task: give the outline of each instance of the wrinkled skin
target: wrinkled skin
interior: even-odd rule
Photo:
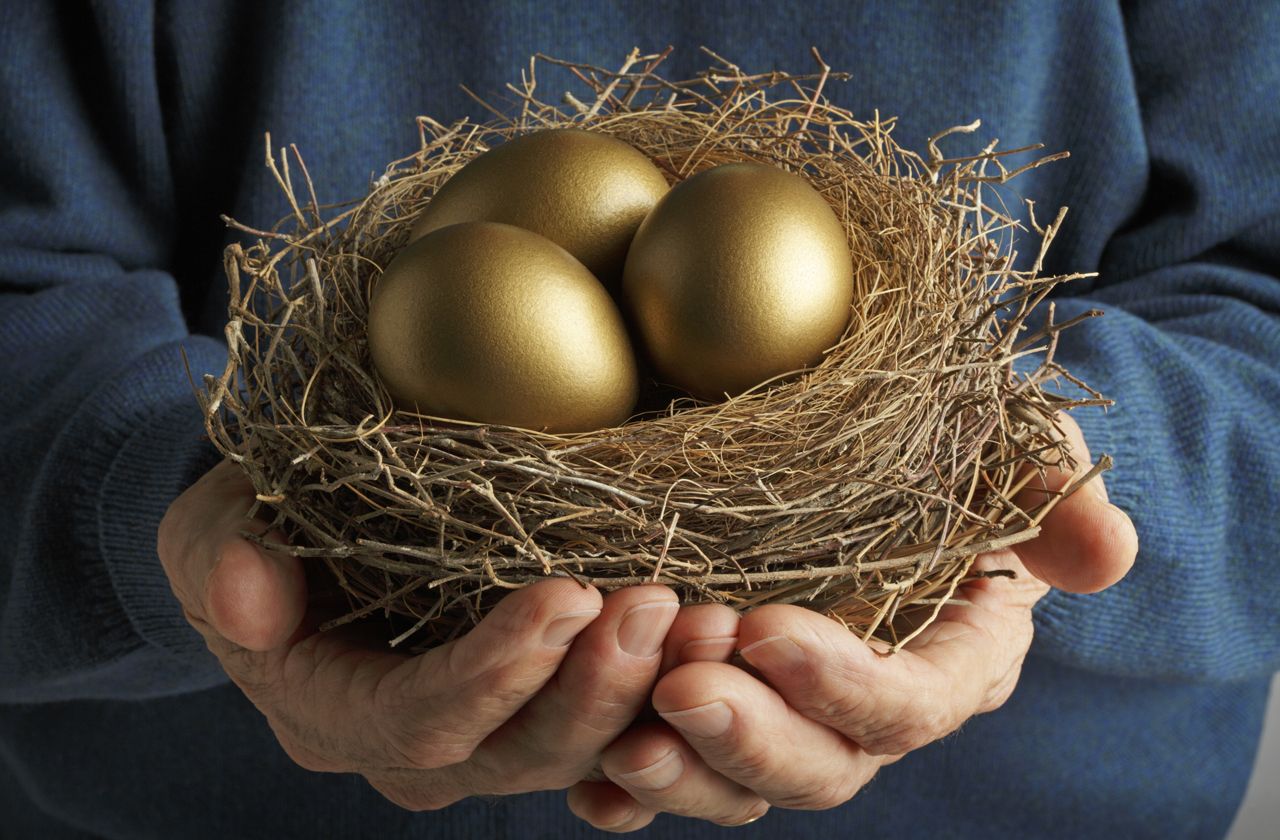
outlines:
[[[751,611],[736,624],[739,649],[756,673],[716,661],[681,664],[657,682],[652,701],[665,722],[635,726],[606,749],[602,765],[609,781],[578,783],[567,794],[572,812],[597,827],[624,833],[644,827],[661,811],[737,826],[761,817],[771,805],[797,809],[828,809],[849,801],[881,767],[952,732],[972,716],[998,709],[1012,694],[1033,636],[1031,609],[1052,587],[1079,593],[1098,592],[1122,579],[1137,555],[1137,535],[1127,514],[1110,504],[1100,476],[1058,504],[1042,521],[1037,538],[978,558],[975,569],[1014,569],[1016,578],[994,577],[967,583],[956,594],[971,603],[944,607],[938,618],[894,656],[882,656],[835,621],[794,605],[767,605]],[[1060,490],[1075,476],[1066,470],[1047,470],[1014,500],[1029,510],[1045,500],[1045,489]],[[1090,468],[1090,454],[1076,423],[1062,413],[1057,417],[1082,474]],[[733,622],[733,612],[726,607],[706,607],[699,620]]]
[[[352,627],[319,634],[301,560],[261,550],[238,532],[264,532],[264,522],[245,519],[255,493],[238,467],[224,461],[173,502],[156,535],[159,557],[186,615],[231,678],[265,716],[284,750],[299,766],[321,772],[358,772],[391,801],[411,810],[439,809],[467,797],[566,788],[571,811],[594,826],[620,832],[640,829],[664,811],[733,826],[756,819],[771,807],[822,809],[845,803],[882,766],[951,732],[970,716],[998,708],[1013,691],[1032,636],[1031,607],[1053,586],[1075,592],[1097,592],[1121,579],[1136,557],[1137,537],[1127,515],[1109,503],[1100,477],[1058,505],[1044,521],[1038,538],[979,558],[977,568],[1014,568],[1018,577],[977,580],[957,593],[972,604],[950,606],[899,654],[884,658],[838,623],[798,606],[764,606],[742,616],[718,604],[679,608],[674,592],[659,584],[626,588],[605,595],[562,578],[542,581],[507,595],[469,634],[417,656],[393,653]],[[1030,508],[1072,478],[1060,469],[1031,485],[1016,501]],[[1089,453],[1074,421],[1059,415],[1078,462],[1088,465]],[[650,699],[663,720],[636,722]],[[752,668],[729,664],[736,649]]]

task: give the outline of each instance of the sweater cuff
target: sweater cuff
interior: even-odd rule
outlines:
[[[158,526],[172,501],[221,460],[221,454],[206,437],[200,407],[187,379],[176,343],[144,359],[136,373],[151,381],[171,384],[160,394],[151,395],[144,405],[155,414],[138,423],[114,454],[105,474],[97,497],[98,543],[111,584],[134,632],[145,641],[185,659],[209,657],[202,637],[187,621],[160,562],[156,542]],[[182,340],[194,381],[200,382],[203,373],[221,374],[226,364],[226,345],[207,337],[195,336]],[[174,368],[183,375],[174,377]]]

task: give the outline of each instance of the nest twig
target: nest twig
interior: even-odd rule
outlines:
[[[708,50],[713,66],[691,79],[671,82],[657,72],[668,52],[646,56],[634,50],[617,72],[537,55],[512,91],[514,108],[487,107],[491,122],[418,120],[420,149],[389,167],[356,204],[321,207],[296,148],[274,153],[268,136],[266,160],[292,211],[270,231],[226,221],[256,241],[227,249],[229,365],[199,393],[212,442],[244,467],[288,544],[260,543],[323,563],[348,597],[349,610],[330,625],[376,614],[390,619],[390,641],[424,647],[466,632],[503,593],[552,574],[607,588],[653,581],[673,586],[687,602],[718,601],[741,609],[765,603],[799,603],[837,618],[862,636],[900,646],[971,578],[975,554],[1029,539],[1059,495],[1027,512],[1012,500],[1041,467],[1071,463],[1054,414],[1075,405],[1108,403],[1053,361],[1060,323],[1025,336],[1025,319],[1056,285],[1077,276],[1040,276],[1041,263],[1066,210],[1044,228],[1030,219],[1041,245],[1032,267],[1016,271],[1011,250],[1018,223],[993,188],[1023,171],[1066,155],[1049,155],[1012,169],[1005,160],[1038,147],[945,157],[939,145],[949,134],[973,132],[977,123],[937,134],[922,157],[893,142],[893,119],[858,120],[822,95],[833,74],[817,54],[816,74],[749,74]],[[674,182],[719,163],[755,159],[800,173],[826,198],[845,225],[856,268],[855,304],[847,333],[816,368],[713,405],[677,397],[619,427],[570,436],[455,422],[395,410],[369,362],[365,331],[369,294],[382,269],[406,241],[410,220],[452,174],[478,153],[518,134],[566,125],[610,133],[646,153]],[[542,100],[538,75],[566,71],[581,89],[554,105]],[[1086,389],[1092,398],[1072,401],[1041,387],[1061,375]],[[1043,354],[1031,377],[1014,375],[1014,357]]]

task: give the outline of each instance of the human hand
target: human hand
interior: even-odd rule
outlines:
[[[1072,592],[1095,592],[1118,582],[1134,563],[1138,537],[1128,516],[1110,504],[1100,476],[1060,502],[1043,520],[1038,538],[978,557],[974,570],[1014,569],[1016,578],[987,577],[965,584],[957,593],[969,605],[947,605],[930,625],[893,656],[883,657],[837,622],[798,606],[766,605],[744,615],[737,630],[741,655],[764,679],[725,662],[684,663],[658,680],[652,702],[665,721],[636,726],[606,749],[602,764],[608,782],[581,782],[568,791],[569,808],[596,827],[622,832],[643,828],[661,811],[732,825],[753,821],[774,805],[797,809],[828,809],[846,802],[883,766],[954,731],[971,716],[998,709],[1012,694],[1033,635],[1031,608],[1052,586]],[[1090,454],[1077,425],[1065,414],[1057,415],[1081,471],[1050,470],[1016,498],[1021,507],[1032,509],[1088,469]]]
[[[262,534],[266,523],[245,519],[254,499],[253,487],[237,466],[225,461],[208,472],[171,505],[159,527],[156,544],[164,568],[188,618],[236,684],[264,715],[284,750],[299,766],[316,771],[360,773],[389,800],[412,810],[438,809],[471,795],[568,788],[597,766],[602,749],[630,724],[647,701],[663,660],[662,644],[679,649],[705,631],[725,635],[714,623],[678,621],[675,593],[661,585],[633,587],[602,595],[565,578],[542,581],[507,595],[468,635],[412,658],[361,642],[354,627],[320,633],[307,610],[307,584],[300,560],[267,552],[238,534],[242,529]],[[728,657],[733,641],[709,642]]]

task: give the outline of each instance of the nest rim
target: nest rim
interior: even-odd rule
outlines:
[[[265,548],[323,561],[348,603],[326,628],[378,614],[394,624],[393,646],[413,638],[418,649],[453,638],[477,622],[502,593],[555,574],[607,589],[654,581],[674,586],[686,603],[707,600],[745,609],[764,603],[800,603],[837,619],[862,637],[898,650],[932,622],[965,582],[994,573],[973,571],[976,555],[1031,539],[1051,508],[1111,462],[1109,458],[1029,512],[1012,505],[1012,496],[1049,466],[1076,467],[1055,419],[1058,411],[1110,402],[1053,361],[1058,333],[1075,323],[1047,323],[1036,335],[1018,336],[1028,316],[1058,284],[1086,275],[1041,276],[1043,258],[1066,212],[1043,228],[1029,215],[1041,249],[1030,269],[1016,270],[1009,255],[1018,221],[982,192],[1066,154],[1046,155],[1011,170],[1003,159],[1039,146],[946,158],[937,144],[949,135],[973,133],[979,123],[947,129],[929,140],[927,158],[896,146],[892,120],[859,121],[822,94],[834,74],[816,52],[817,73],[749,74],[709,50],[713,64],[694,79],[672,82],[658,72],[670,49],[650,56],[633,51],[616,72],[541,55],[532,58],[512,114],[483,103],[498,119],[485,123],[418,118],[419,150],[391,164],[362,200],[320,206],[298,149],[267,151],[267,164],[293,211],[268,232],[225,220],[256,243],[229,245],[224,258],[230,290],[227,369],[197,392],[211,441],[248,473],[258,492],[252,516],[268,505],[286,542],[245,534]],[[727,157],[793,164],[834,205],[855,249],[887,231],[849,209],[850,190],[832,199],[830,190],[857,180],[901,214],[913,206],[930,234],[900,247],[921,252],[945,293],[899,277],[902,287],[932,298],[895,304],[940,321],[959,309],[975,335],[952,333],[941,365],[903,367],[901,355],[871,352],[867,322],[894,325],[900,311],[851,319],[841,340],[802,376],[783,375],[717,404],[673,398],[662,412],[609,429],[565,435],[440,418],[398,410],[362,360],[358,328],[381,260],[398,250],[414,215],[449,176],[493,141],[556,126],[605,131],[637,147],[677,181]],[[873,490],[851,499],[829,488],[831,475],[860,465],[832,453],[870,435],[848,423],[851,395],[878,392],[913,377],[1002,389],[993,400],[953,388],[952,400],[974,399],[991,413],[945,446],[932,442],[936,477],[919,469],[928,434],[896,444],[915,456],[914,485],[884,471],[855,479],[861,488],[883,485],[893,517]],[[761,453],[799,415],[822,446],[792,449],[789,470],[814,471],[804,458],[821,460],[828,487],[764,484],[778,472],[700,450],[687,470],[635,452],[648,440],[719,433],[722,448],[750,436]],[[595,98],[566,94],[567,111],[537,98],[539,67],[567,69]],[[665,493],[634,483],[639,463],[668,476]],[[1044,387],[1061,376],[1088,392],[1086,398],[1068,399]],[[1036,372],[1015,376],[1014,358],[1044,353]],[[429,477],[402,456],[425,449],[436,473]],[[975,463],[967,495],[959,483],[961,450]],[[620,527],[630,554],[609,556],[607,546]],[[747,543],[731,541],[726,522],[749,530]],[[710,557],[722,547],[746,544],[756,548]],[[901,522],[915,502],[917,530]],[[937,397],[934,415],[946,416],[951,403]],[[980,481],[985,509],[970,511]],[[336,464],[314,466],[346,445]],[[769,101],[767,93],[780,88],[794,94]],[[879,428],[881,451],[895,445]],[[415,530],[391,520],[411,516]],[[719,504],[737,491],[739,505]]]

